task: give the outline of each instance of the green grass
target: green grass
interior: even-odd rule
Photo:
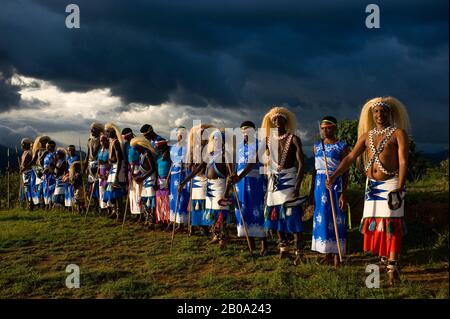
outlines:
[[[122,231],[121,223],[91,214],[84,223],[83,217],[75,213],[14,210],[0,212],[0,298],[448,298],[448,181],[434,179],[419,181],[408,187],[408,204],[412,213],[407,213],[409,232],[406,237],[402,257],[402,284],[394,288],[387,288],[383,273],[380,289],[368,289],[365,285],[365,268],[367,264],[376,262],[376,258],[362,254],[362,236],[358,231],[358,201],[363,191],[357,188],[349,190],[349,201],[352,205],[353,227],[348,234],[348,255],[343,266],[335,272],[331,267],[316,263],[319,255],[308,251],[311,237],[311,220],[306,224],[307,256],[305,263],[295,266],[290,259],[279,260],[276,252],[274,239],[269,239],[270,255],[256,258],[253,264],[244,240],[233,237],[222,252],[216,245],[206,246],[206,237],[196,236],[189,237],[184,233],[176,235],[173,251],[169,253],[171,234],[160,231],[149,231],[128,222]],[[81,274],[79,289],[69,289],[65,287],[66,266],[73,263],[79,265]],[[441,207],[437,210],[427,208],[432,204]],[[230,225],[230,233],[234,235],[235,231]]]

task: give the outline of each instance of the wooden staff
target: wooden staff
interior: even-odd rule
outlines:
[[[19,192],[19,196],[17,200],[17,208],[20,208],[20,201],[23,195],[24,189],[22,174],[20,169],[21,165],[21,164],[17,147],[16,145],[15,150],[17,159],[19,167],[19,181],[20,185]],[[26,200],[28,200],[27,198]],[[26,199],[26,196],[25,197]]]
[[[79,139],[79,153],[81,168],[81,172],[83,172],[84,168],[82,156],[81,150],[81,146],[80,137]],[[84,202],[86,205],[86,199],[85,186],[83,176],[83,174],[81,174],[82,179],[83,197]]]
[[[244,218],[243,213],[241,208],[239,199],[237,195],[236,187],[234,183],[232,183],[233,191],[238,208],[243,226],[248,246],[249,251],[253,262],[255,262],[252,249],[251,246],[250,238],[249,237],[247,227]],[[226,165],[228,171],[230,177],[232,175],[232,171],[227,162]]]
[[[192,186],[193,180],[190,181],[189,194],[189,201],[188,208],[189,206],[188,221],[188,236],[191,236],[192,228],[191,217],[192,219]]]
[[[336,215],[335,210],[333,193],[331,188],[329,189],[328,189],[331,202],[332,214],[334,227],[338,250],[340,262],[342,262],[341,246],[340,245],[339,234],[336,219]],[[323,139],[321,137],[321,142],[326,171],[327,181],[329,178],[329,173],[327,160],[324,143]]]
[[[85,215],[84,220],[86,220],[87,215],[89,211],[91,202],[93,195],[93,194],[95,187],[95,183],[98,177],[99,173],[99,164],[97,167],[96,175],[94,177],[94,181],[92,185],[92,189],[90,191],[89,200],[87,204],[86,211]],[[89,173],[88,174],[89,176]],[[83,188],[84,190],[84,187]]]
[[[170,252],[171,253],[173,245],[175,233],[175,228],[177,217],[178,207],[180,195],[181,192],[178,192],[177,195],[175,211],[175,216],[173,224],[172,237],[171,239]]]
[[[122,225],[122,231],[124,226],[126,218],[126,217],[128,206],[130,191],[129,193],[130,187],[130,185],[127,190],[127,196],[125,206],[124,215]]]

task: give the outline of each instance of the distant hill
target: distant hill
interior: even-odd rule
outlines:
[[[434,153],[425,153],[423,154],[426,159],[433,165],[437,165],[444,160],[449,158],[449,150],[445,150],[443,151],[442,151]]]
[[[7,166],[8,161],[7,156],[7,147],[0,145],[0,172],[4,172]],[[10,156],[10,166],[14,169],[18,169],[19,164],[18,163],[16,152],[14,148],[9,148]],[[18,149],[19,155],[20,156],[22,151]]]

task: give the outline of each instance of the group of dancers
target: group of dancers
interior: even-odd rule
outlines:
[[[190,235],[195,230],[212,237],[208,243],[217,243],[224,248],[227,235],[226,227],[234,217],[238,237],[245,237],[251,252],[255,249],[255,238],[261,241],[260,256],[268,253],[267,234],[277,234],[280,257],[289,256],[292,243],[296,263],[304,258],[303,220],[304,208],[308,205],[314,207],[311,250],[324,254],[323,261],[337,267],[345,254],[347,217],[343,210],[347,206],[345,197],[348,181],[347,170],[358,158],[362,157],[367,178],[361,231],[364,236],[364,250],[380,256],[391,285],[399,280],[398,261],[404,229],[404,204],[407,163],[409,122],[406,110],[400,101],[392,97],[379,97],[367,101],[361,111],[358,130],[358,140],[352,149],[336,136],[338,123],[335,117],[325,116],[320,123],[321,138],[313,146],[315,165],[309,194],[300,197],[300,188],[304,175],[304,157],[301,140],[296,134],[296,116],[285,107],[274,107],[264,116],[261,126],[264,137],[257,136],[258,128],[252,121],[245,121],[239,126],[243,139],[235,141],[230,151],[225,145],[225,129],[206,124],[197,125],[188,130],[182,126],[176,129],[177,141],[171,145],[148,124],[143,125],[137,135],[128,127],[121,130],[114,124],[92,123],[85,157],[72,145],[61,149],[47,136],[39,136],[33,141],[26,138],[21,141],[22,153],[20,169],[28,208],[39,207],[46,209],[57,207],[85,212],[93,205],[93,210],[117,219],[128,212],[134,217],[134,221],[151,228],[169,229],[176,226],[175,232],[186,226]]]

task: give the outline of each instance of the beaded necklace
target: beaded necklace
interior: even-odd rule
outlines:
[[[283,138],[279,138],[279,140],[283,139],[287,137],[286,143],[283,149],[281,158],[280,162],[277,167],[277,170],[280,171],[283,169],[287,156],[289,149],[293,136],[293,134],[286,133]],[[267,144],[269,149],[269,153],[271,150],[271,140],[269,137]]]
[[[375,163],[384,174],[393,176],[398,174],[398,170],[391,172],[387,171],[379,159],[379,155],[383,152],[385,146],[392,136],[392,135],[397,128],[389,126],[382,130],[372,129],[369,133],[369,147],[372,153],[372,156],[365,166],[365,171],[367,172],[371,166]],[[373,139],[374,135],[382,135],[386,134],[379,144],[377,148],[375,147]]]

